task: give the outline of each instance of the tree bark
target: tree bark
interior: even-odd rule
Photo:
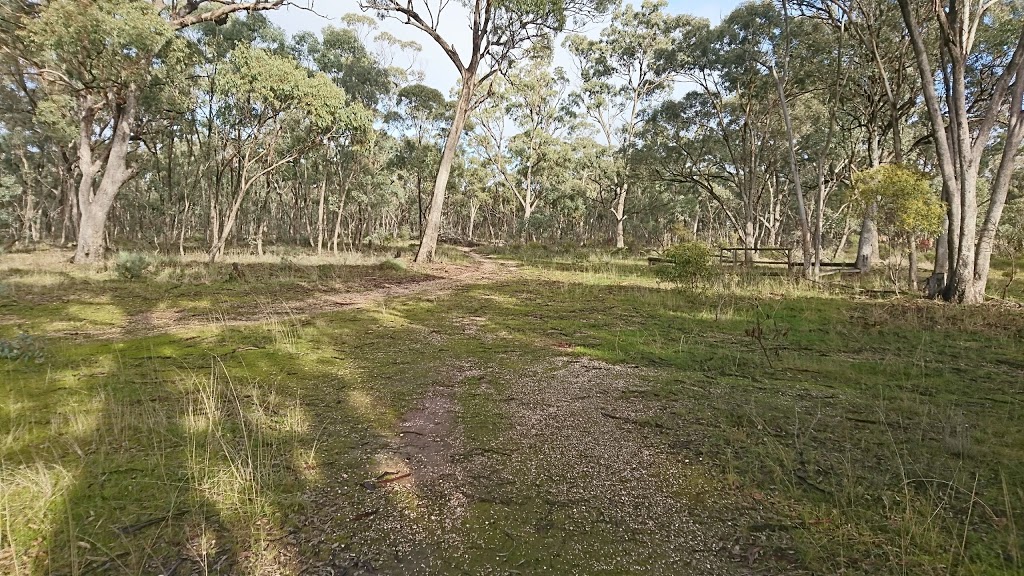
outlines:
[[[77,246],[73,261],[77,263],[99,262],[104,258],[104,231],[107,219],[115,198],[122,185],[132,177],[132,171],[127,167],[130,139],[137,111],[137,96],[135,86],[129,86],[124,103],[118,107],[115,117],[115,125],[105,165],[99,160],[93,160],[92,139],[94,112],[90,101],[83,97],[80,103],[79,163],[82,174],[78,195],[78,200],[81,217]],[[94,182],[101,169],[103,174],[94,193]]]
[[[628,182],[624,182],[620,185],[616,199],[616,205],[613,211],[616,221],[616,249],[625,249],[624,236],[625,202],[628,189]]]
[[[918,290],[917,249],[916,242],[916,238],[914,235],[910,235],[908,242],[908,258],[909,262],[908,269],[908,285],[910,290],[914,291]]]
[[[991,85],[986,105],[968,107],[967,75],[969,70],[974,32],[985,17],[984,9],[972,13],[958,0],[950,0],[948,10],[940,3],[933,8],[939,28],[940,55],[949,57],[948,84],[943,103],[936,92],[932,65],[909,0],[898,0],[903,20],[909,34],[921,80],[940,172],[948,199],[950,268],[943,296],[946,300],[961,303],[979,303],[984,300],[993,241],[1002,212],[1012,170],[1024,132],[1021,96],[1024,84],[1024,30],[1020,34],[1010,59]],[[992,133],[1001,111],[1008,104],[1007,131],[992,188],[991,199],[979,238],[977,226],[978,215],[977,186],[984,151],[991,143]],[[1009,93],[1009,102],[1004,101]]]
[[[468,70],[463,76],[463,82],[452,123],[441,157],[429,209],[415,262],[428,262],[433,260],[440,232],[443,209],[447,185],[463,130],[470,110],[471,101],[477,80],[475,70]]]
[[[865,211],[862,221],[860,235],[858,242],[856,265],[857,269],[864,273],[869,272],[872,266],[874,257],[877,252],[878,237],[878,233],[874,218],[877,211],[877,203],[872,203]]]
[[[348,188],[350,180],[355,170],[355,162],[353,161],[352,166],[342,181],[341,186],[338,210],[336,216],[332,240],[332,250],[335,255],[339,253],[338,246],[338,242],[341,230],[342,217],[344,212]]]
[[[776,83],[786,132],[789,145],[789,160],[797,201],[801,238],[801,244],[803,259],[803,274],[804,278],[810,278],[813,272],[812,267],[812,244],[810,227],[801,182],[800,173],[796,157],[796,143],[791,121],[788,104],[785,93],[783,80],[772,65],[771,71]]]
[[[326,218],[325,209],[327,182],[326,181],[321,184],[319,197],[318,212],[317,235],[317,253],[318,255],[322,254],[325,237]]]

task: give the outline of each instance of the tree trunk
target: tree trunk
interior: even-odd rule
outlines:
[[[317,235],[317,253],[318,255],[322,254],[325,235],[326,220],[325,209],[326,192],[327,186],[326,181],[321,184],[321,188],[319,196]]]
[[[950,0],[949,7],[939,3],[932,9],[939,21],[939,50],[942,57],[948,58],[947,89],[941,102],[935,88],[934,73],[926,46],[909,0],[899,0],[902,19],[908,31],[922,85],[922,90],[928,114],[940,172],[948,199],[950,269],[943,295],[946,300],[961,303],[981,303],[984,299],[993,242],[1005,202],[1010,178],[1024,133],[1024,114],[1022,107],[1024,88],[1024,32],[1020,33],[1010,59],[989,86],[988,102],[980,108],[968,105],[967,77],[971,68],[973,41],[966,41],[986,16],[984,9],[971,13],[959,0]],[[1005,108],[1006,133],[984,223],[979,233],[977,226],[978,216],[977,184],[985,148],[990,145],[994,130]],[[945,20],[947,13],[955,16]]]
[[[422,186],[422,174],[417,170],[417,183],[416,181],[417,196],[418,228],[417,229],[420,239],[422,240],[424,227],[423,223],[424,217]]]
[[[912,234],[908,240],[908,258],[909,262],[908,269],[908,282],[909,290],[914,291],[918,290],[917,250],[916,241],[916,237]]]
[[[182,224],[180,230],[180,235],[178,241],[179,255],[183,257],[185,256],[184,243],[189,220],[188,219],[188,214],[190,206],[188,197],[186,192],[184,199],[184,206],[182,216]]]
[[[625,248],[624,237],[625,202],[628,189],[628,182],[624,182],[619,188],[616,200],[616,206],[613,212],[616,222],[616,248],[621,249]]]
[[[341,230],[342,217],[344,212],[345,204],[347,195],[347,191],[350,179],[354,172],[355,168],[354,162],[351,168],[341,183],[341,194],[339,200],[339,204],[335,222],[332,240],[333,254],[338,255],[338,242]]]
[[[422,237],[415,261],[420,262],[428,262],[433,260],[440,230],[443,208],[447,185],[458,147],[468,114],[477,79],[475,69],[470,69],[463,77],[463,83],[453,119],[440,161],[428,213],[423,232]]]
[[[801,182],[800,173],[796,157],[796,143],[784,88],[784,82],[773,66],[771,70],[775,80],[780,101],[781,109],[789,146],[789,160],[797,201],[801,238],[801,244],[803,259],[803,274],[804,278],[810,278],[813,272],[812,267],[812,244],[810,227]]]
[[[877,226],[874,221],[874,217],[877,211],[877,203],[872,203],[865,211],[861,226],[860,237],[858,243],[856,262],[857,269],[864,273],[869,272],[873,264],[873,257],[877,254],[878,236]]]
[[[115,115],[116,121],[101,179],[94,194],[94,181],[100,170],[103,161],[93,159],[92,149],[93,115],[91,102],[84,98],[81,103],[79,146],[79,161],[82,178],[79,188],[79,206],[81,218],[74,263],[98,262],[104,258],[104,231],[107,219],[116,196],[123,184],[131,178],[132,172],[127,166],[127,156],[137,108],[137,96],[132,85],[128,90],[125,100]]]

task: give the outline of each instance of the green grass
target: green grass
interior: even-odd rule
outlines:
[[[244,573],[297,573],[303,558],[326,562],[341,549],[387,570],[386,548],[398,537],[418,538],[436,573],[507,571],[555,574],[617,565],[621,533],[595,516],[590,530],[571,532],[572,513],[551,503],[551,491],[572,480],[534,469],[540,455],[501,456],[515,427],[503,404],[518,376],[567,354],[641,369],[645,385],[627,388],[616,401],[649,407],[650,417],[620,424],[639,438],[649,434],[671,453],[663,472],[695,517],[732,524],[742,570],[750,553],[767,573],[868,574],[1013,574],[1024,570],[1024,357],[1024,319],[1019,310],[996,307],[963,308],[912,299],[859,300],[792,285],[787,278],[732,278],[703,293],[666,289],[635,259],[527,258],[528,270],[509,281],[306,318],[259,314],[258,299],[286,301],[426,277],[397,267],[252,264],[243,280],[229,278],[230,263],[211,271],[166,265],[152,278],[129,282],[103,274],[4,268],[0,312],[6,321],[0,339],[25,329],[42,345],[42,361],[0,361],[0,572],[13,574],[158,573],[186,557],[189,568]],[[489,496],[471,502],[452,527],[439,528],[444,507],[363,489],[359,483],[375,476],[400,419],[430,390],[452,390],[466,453],[491,453],[510,478],[534,478],[539,483],[483,484]],[[216,322],[160,333],[116,334],[129,317],[176,306],[216,317],[262,317],[262,321],[230,328]],[[574,554],[564,551],[551,531],[574,534]],[[653,559],[672,553],[653,543],[647,552]],[[76,329],[105,331],[95,337],[68,334]],[[463,543],[454,548],[443,536],[451,531]],[[384,518],[405,518],[394,528]]]
[[[609,290],[598,285],[509,285],[500,293],[513,303],[498,310],[473,310],[473,314],[490,317],[496,328],[526,342],[569,343],[579,354],[656,369],[658,386],[640,393],[662,406],[658,425],[681,450],[712,461],[740,487],[768,495],[780,517],[769,529],[788,533],[807,567],[824,574],[848,570],[875,574],[903,567],[913,574],[1020,570],[1022,558],[1018,532],[1024,500],[1024,422],[1021,385],[1024,320],[999,310],[963,310],[932,303],[856,303],[834,298],[777,299],[729,298],[725,299],[644,288]],[[761,322],[764,347],[747,334]]]

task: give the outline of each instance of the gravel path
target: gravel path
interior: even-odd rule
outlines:
[[[375,457],[380,481],[367,486],[375,516],[354,533],[351,526],[339,526],[352,544],[313,574],[691,574],[712,575],[741,573],[727,553],[736,529],[720,518],[728,516],[730,496],[701,467],[682,460],[667,448],[652,420],[651,409],[639,400],[623,400],[622,392],[645,387],[643,371],[576,357],[558,357],[520,373],[491,374],[470,384],[462,380],[485,372],[466,369],[454,370],[451,387],[435,389],[401,420],[393,441]],[[454,398],[461,392],[495,408],[493,438],[471,438],[460,423],[464,412]]]

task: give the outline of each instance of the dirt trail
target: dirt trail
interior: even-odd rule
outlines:
[[[453,367],[450,386],[430,390],[417,406],[401,418],[393,439],[376,458],[377,470],[391,473],[381,485],[371,486],[375,516],[358,530],[323,519],[317,523],[346,534],[352,545],[344,553],[310,570],[312,574],[344,573],[353,575],[480,573],[727,575],[748,573],[728,558],[737,533],[717,512],[729,508],[730,495],[696,463],[682,460],[649,423],[655,409],[646,401],[623,398],[624,391],[648,386],[643,370],[583,358],[562,356],[517,372]],[[470,392],[501,410],[495,421],[502,433],[483,442],[462,429],[463,414],[456,399],[471,377],[492,383]],[[469,557],[479,563],[470,569],[460,563]]]
[[[244,315],[230,316],[191,313],[187,308],[149,311],[129,317],[123,327],[93,332],[76,332],[76,336],[84,335],[100,338],[121,338],[154,333],[171,333],[205,327],[240,327],[278,320],[292,321],[319,314],[348,309],[365,308],[390,299],[419,295],[437,296],[470,284],[495,282],[513,275],[518,270],[515,264],[485,258],[467,248],[458,248],[473,261],[469,264],[445,264],[413,265],[413,269],[431,276],[429,280],[384,286],[368,290],[344,293],[324,293],[298,301],[255,301],[252,306],[258,310],[247,309]]]

